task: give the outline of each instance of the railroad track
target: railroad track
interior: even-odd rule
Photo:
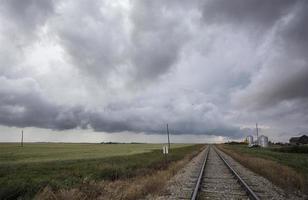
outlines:
[[[207,150],[205,157],[196,182],[195,187],[191,196],[191,200],[200,199],[248,199],[259,200],[259,198],[254,192],[247,184],[238,174],[231,166],[220,154],[218,150],[214,147],[210,145]]]

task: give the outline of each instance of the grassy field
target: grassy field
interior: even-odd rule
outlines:
[[[282,187],[286,189],[295,191],[300,190],[305,193],[308,193],[308,154],[302,153],[288,153],[277,151],[277,147],[269,148],[248,148],[247,145],[230,145],[226,144],[224,145],[219,145],[222,150],[223,150],[237,160],[242,164],[247,167],[259,174],[269,179],[273,182]]]
[[[0,144],[0,153],[0,199],[14,199],[21,197],[28,199],[32,198],[37,192],[48,186],[54,190],[67,189],[78,186],[86,181],[113,180],[126,179],[153,173],[159,169],[166,168],[163,159],[161,151],[161,144],[27,144],[23,147],[20,147],[16,144]],[[187,154],[201,149],[203,145],[189,145],[179,144],[177,145],[172,145],[173,149],[171,151],[169,159],[170,163],[184,158]]]
[[[276,151],[272,151],[275,149],[275,150],[278,148],[248,148],[247,145],[224,145],[225,148],[234,150],[234,151],[247,154],[258,157],[272,160],[295,169],[296,171],[304,173],[308,175],[308,154],[298,153],[288,153]]]
[[[295,145],[296,146],[273,146],[275,147],[270,149],[273,151],[274,151],[286,153],[303,153],[308,154],[308,145],[303,145],[299,146]]]
[[[0,143],[0,164],[4,163],[27,162],[39,162],[61,160],[65,160],[88,159],[110,157],[114,156],[125,155],[132,155],[132,154],[149,152],[153,150],[162,148],[162,144],[92,144],[84,143],[86,144],[70,143],[27,143],[21,148],[19,143]],[[172,144],[173,147],[181,147],[186,146],[189,144]]]

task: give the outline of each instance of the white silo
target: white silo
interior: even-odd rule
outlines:
[[[262,147],[268,147],[268,137],[267,137],[263,135],[262,135],[258,137],[258,145]]]
[[[253,144],[253,136],[249,135],[248,137],[247,135],[248,146],[252,146]]]

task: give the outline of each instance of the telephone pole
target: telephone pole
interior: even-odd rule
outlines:
[[[258,140],[258,123],[256,123],[256,128],[257,138]]]
[[[21,147],[23,147],[23,131],[22,129],[21,142]]]
[[[169,132],[168,125],[167,123],[167,128],[168,142],[168,147],[170,150],[170,143]]]

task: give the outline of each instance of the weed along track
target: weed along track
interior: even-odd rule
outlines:
[[[259,198],[251,189],[245,182],[232,168],[225,159],[221,156],[219,152],[215,147],[209,146],[204,160],[203,167],[202,167],[191,198],[192,200],[197,199],[253,199],[258,200]]]

